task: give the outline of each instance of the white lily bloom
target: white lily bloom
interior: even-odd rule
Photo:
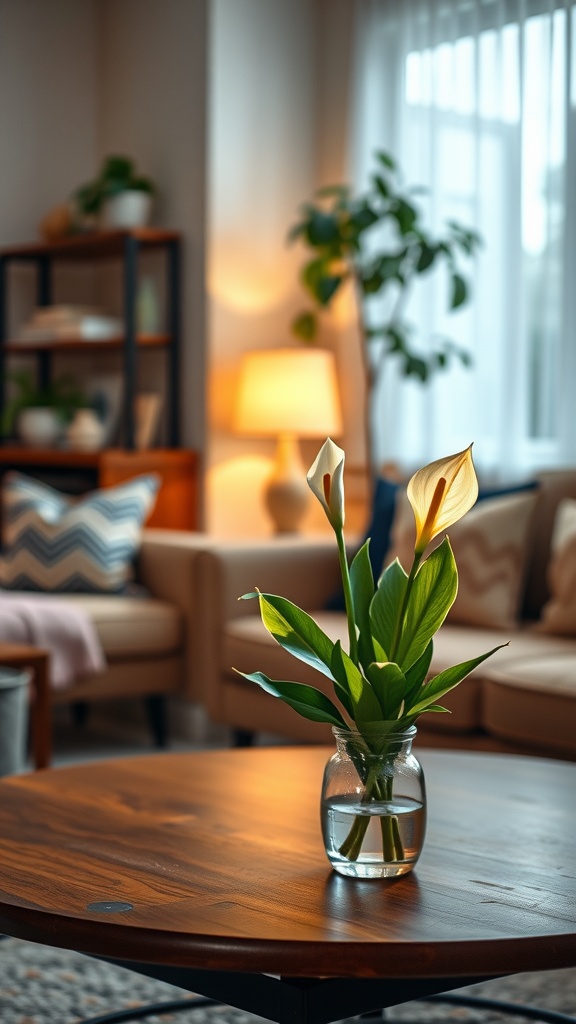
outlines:
[[[329,438],[326,439],[307,475],[307,481],[312,491],[324,507],[328,520],[335,530],[343,529],[345,520],[343,472],[344,470],[345,452]]]

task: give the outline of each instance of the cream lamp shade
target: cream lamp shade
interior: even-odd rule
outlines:
[[[244,436],[277,438],[276,465],[265,490],[265,500],[278,532],[295,532],[305,512],[310,497],[297,441],[297,437],[324,438],[341,434],[342,423],[335,365],[333,353],[325,349],[287,347],[246,352],[242,360],[234,424],[235,432]]]

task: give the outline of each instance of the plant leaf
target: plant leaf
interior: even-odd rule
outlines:
[[[330,666],[334,644],[320,628],[312,617],[288,600],[274,595],[258,593],[262,620],[267,630],[282,647],[297,658],[315,668],[331,679],[333,678]]]
[[[350,693],[350,688],[347,671],[344,664],[343,653],[340,640],[337,640],[333,647],[331,661],[331,669],[334,682],[335,693],[349,714],[353,719],[354,715],[353,705]]]
[[[466,302],[468,295],[468,290],[466,282],[460,274],[454,273],[452,276],[452,289],[450,305],[450,309],[455,309],[461,306]]]
[[[402,605],[408,577],[397,558],[384,572],[380,578],[376,592],[372,600],[370,608],[371,631],[374,638],[378,643],[382,652],[386,652],[384,658],[377,659],[387,661],[394,634],[398,610]]]
[[[423,654],[429,642],[444,620],[456,597],[458,582],[458,576],[455,561],[449,541],[446,536],[441,544],[423,561],[415,577],[400,637],[396,659],[401,668],[407,669]]]
[[[235,671],[249,681],[257,683],[262,689],[285,702],[301,715],[312,721],[327,723],[342,728],[349,728],[336,706],[320,691],[305,684],[289,681],[274,681],[261,672],[256,672],[251,674]]]
[[[368,539],[355,556],[350,567],[350,579],[353,599],[355,619],[359,630],[358,647],[360,660],[366,670],[368,665],[375,661],[376,657],[372,640],[370,618],[370,605],[375,591],[372,568],[369,557],[369,548],[370,540]]]
[[[307,342],[313,341],[317,334],[318,324],[316,315],[311,311],[305,311],[296,316],[291,324],[291,330],[294,335]]]
[[[378,718],[381,713],[379,702],[370,685],[346,652],[338,645],[332,657],[341,661],[341,666],[344,670],[351,702],[351,715],[357,721]],[[340,675],[340,668],[337,669]]]
[[[405,697],[406,685],[406,678],[397,664],[390,662],[372,664],[369,669],[369,679],[380,705],[384,718],[391,720],[396,719]]]
[[[509,645],[505,643],[497,646],[486,653],[475,658],[448,668],[431,679],[422,689],[418,703],[409,709],[409,714],[418,714],[429,709],[437,700],[456,686],[479,665],[500,649]]]

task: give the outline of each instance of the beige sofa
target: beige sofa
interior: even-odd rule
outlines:
[[[576,498],[576,471],[542,473],[532,499],[527,529],[526,562],[523,569],[520,620],[511,630],[446,623],[437,635],[432,669],[437,671],[510,640],[510,645],[482,665],[444,700],[451,715],[431,714],[419,718],[419,744],[534,753],[576,759],[576,636],[543,634],[532,628],[549,596],[548,573],[552,532],[557,508],[562,497]],[[239,595],[257,589],[283,595],[311,612],[328,635],[346,642],[347,632],[342,613],[320,611],[338,586],[339,575],[333,538],[319,540],[288,538],[255,543],[209,543],[197,553],[197,583],[202,602],[202,627],[197,634],[197,695],[213,720],[231,725],[239,742],[249,742],[254,732],[267,732],[307,742],[331,740],[329,727],[311,723],[234,672],[232,666],[247,672],[261,670],[272,678],[300,680],[330,691],[330,682],[289,655],[270,638],[260,622],[255,601],[238,601]]]

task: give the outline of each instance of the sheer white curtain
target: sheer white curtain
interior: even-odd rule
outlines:
[[[409,466],[475,442],[475,463],[486,473],[509,479],[524,476],[539,467],[576,464],[576,5],[572,0],[360,0],[356,10],[354,129],[351,172],[358,188],[364,184],[376,149],[387,149],[398,159],[408,184],[425,184],[430,192],[420,199],[431,227],[439,232],[450,217],[479,230],[485,244],[470,268],[474,299],[461,311],[447,314],[447,288],[441,274],[421,279],[406,310],[423,349],[435,334],[450,337],[470,350],[474,368],[454,367],[425,386],[399,378],[391,360],[376,403],[375,428],[380,460],[394,458]]]

